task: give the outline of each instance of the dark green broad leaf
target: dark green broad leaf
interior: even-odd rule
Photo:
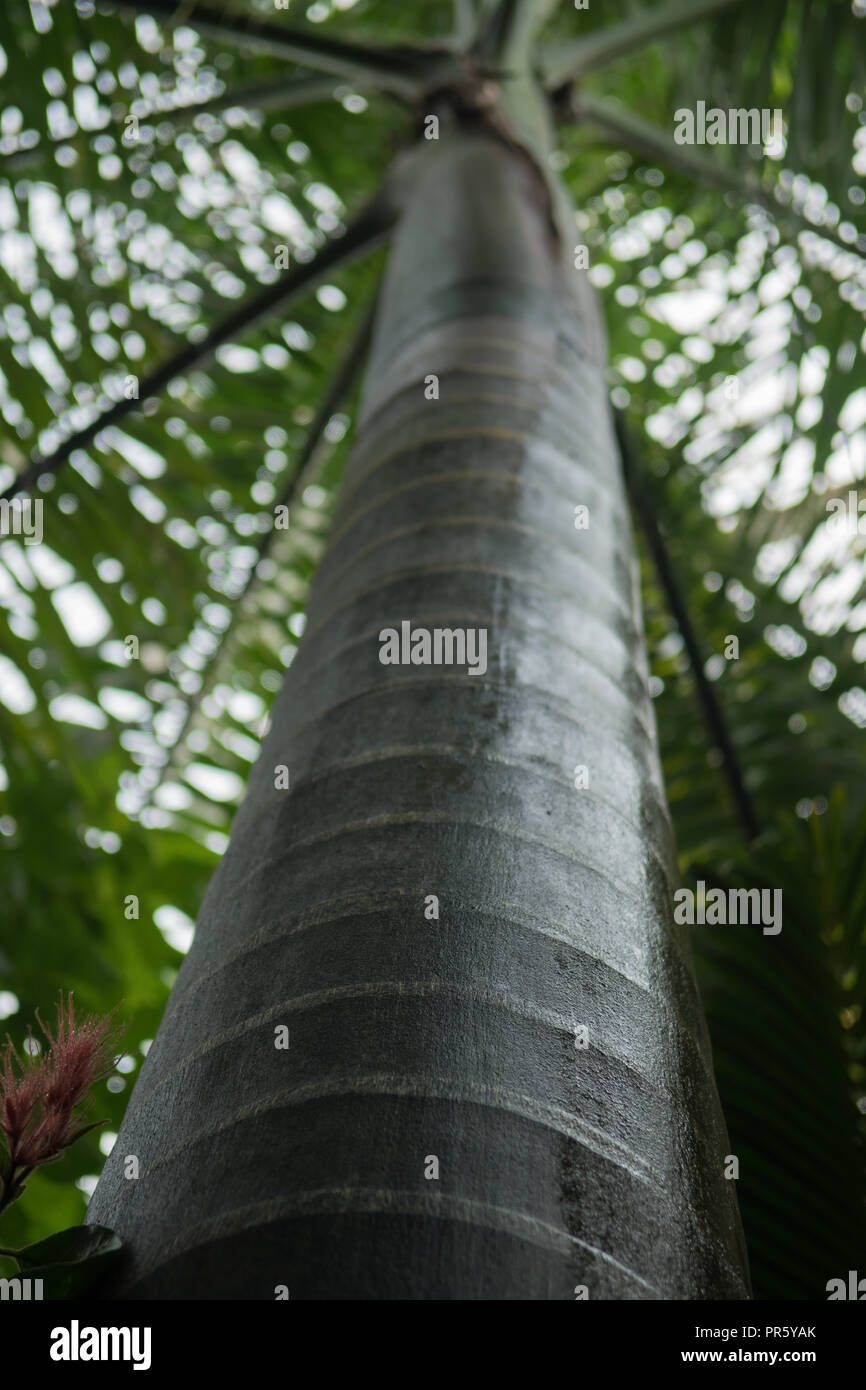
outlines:
[[[122,1247],[121,1239],[112,1231],[105,1227],[94,1225],[74,1227],[64,1230],[19,1251],[17,1256],[22,1270],[30,1279],[43,1279],[43,1297],[49,1299],[66,1299],[79,1296],[88,1290],[118,1256]]]

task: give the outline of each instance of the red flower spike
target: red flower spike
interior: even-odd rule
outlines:
[[[13,1044],[10,1039],[0,1058],[0,1095],[2,1102],[0,1109],[0,1126],[6,1134],[10,1148],[10,1158],[14,1160],[15,1149],[34,1117],[43,1092],[44,1076],[40,1064],[31,1060],[23,1064]],[[21,1072],[16,1076],[16,1067]]]
[[[0,1209],[22,1192],[24,1171],[55,1158],[91,1126],[82,1122],[89,1106],[77,1109],[93,1085],[114,1071],[118,1041],[124,1030],[113,1023],[114,1011],[103,1017],[89,1015],[76,1022],[71,991],[65,1000],[61,991],[55,1032],[36,1016],[49,1045],[42,1056],[22,1061],[10,1040],[0,1059],[0,1126],[8,1139],[10,1167],[0,1195]]]
[[[71,991],[65,1004],[61,993],[58,1005],[56,1036],[36,1013],[40,1026],[50,1045],[46,1061],[46,1085],[44,1102],[46,1110],[71,1110],[97,1081],[109,1075],[114,1069],[116,1058],[114,1050],[122,1030],[113,1026],[113,1012],[101,1018],[90,1014],[77,1024],[74,1015],[73,997]]]

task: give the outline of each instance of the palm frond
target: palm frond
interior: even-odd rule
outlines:
[[[659,41],[672,33],[714,16],[743,2],[739,0],[689,0],[685,3],[664,4],[616,24],[608,25],[570,43],[541,51],[540,65],[548,87],[554,90],[567,81],[582,77],[587,73],[603,67]]]
[[[395,51],[335,38],[320,32],[312,24],[304,29],[272,23],[255,14],[217,10],[205,5],[179,7],[174,0],[149,0],[144,8],[137,0],[111,0],[115,7],[122,11],[155,15],[170,27],[181,23],[200,32],[345,78],[380,87],[409,99],[415,96],[421,83],[429,80],[443,61],[449,62],[448,51],[404,46]]]
[[[394,216],[394,208],[386,194],[375,197],[355,219],[342,237],[327,242],[311,260],[289,269],[272,285],[268,286],[222,319],[203,335],[148,372],[142,379],[135,395],[123,398],[98,412],[89,423],[71,433],[47,456],[37,455],[0,496],[8,499],[33,488],[40,478],[55,474],[77,449],[82,449],[105,430],[116,425],[176,379],[205,363],[221,345],[246,334],[278,310],[284,311],[322,280],[329,272],[378,247],[386,238]]]

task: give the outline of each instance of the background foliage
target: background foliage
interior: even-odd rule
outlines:
[[[638,527],[659,530],[761,834],[750,844],[718,740],[701,715],[693,667],[646,547],[642,564],[649,654],[668,789],[686,883],[782,887],[785,925],[778,938],[745,929],[695,928],[695,944],[758,1296],[816,1298],[866,1252],[864,1194],[866,872],[864,535],[829,528],[826,501],[857,490],[866,468],[864,191],[866,132],[862,4],[770,0],[733,9],[583,74],[560,98],[557,167],[573,201],[609,326],[611,395],[632,443]],[[383,261],[374,251],[284,313],[272,313],[42,479],[44,544],[0,538],[0,1009],[14,1038],[67,987],[85,1010],[121,1005],[130,1022],[122,1070],[96,1104],[111,1124],[39,1174],[4,1220],[3,1243],[19,1245],[79,1220],[162,1010],[284,669],[291,661],[351,435],[353,395],[333,415],[292,499],[290,531],[273,530],[274,505],[287,495],[328,381],[368,308]],[[310,73],[276,55],[92,0],[9,0],[0,13],[0,486],[119,396],[128,375],[143,376],[275,278],[278,247],[302,264],[378,187],[392,158],[414,134],[418,116],[390,96],[335,77],[304,107],[274,95]],[[305,10],[310,27],[369,43],[449,42],[455,9],[449,1],[319,0]],[[697,103],[782,108],[786,124],[782,151],[672,147],[673,111]],[[571,42],[660,7],[611,3],[578,13],[562,3],[548,23],[540,56],[558,87]],[[288,16],[257,4],[270,23],[305,21],[299,2]],[[127,659],[126,636],[139,637],[140,660]],[[739,638],[739,659],[723,657],[730,635]],[[124,915],[128,895],[139,897],[139,918]]]

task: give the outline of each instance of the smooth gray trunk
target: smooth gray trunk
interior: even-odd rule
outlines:
[[[684,929],[672,923],[676,867],[648,691],[632,544],[605,387],[603,337],[584,273],[570,270],[572,247],[558,250],[541,183],[525,156],[482,134],[452,134],[417,155],[422,171],[396,235],[380,310],[357,439],[302,639],[196,933],[87,1218],[116,1228],[130,1247],[125,1274],[109,1291],[134,1297],[271,1299],[285,1285],[291,1298],[572,1299],[581,1285],[592,1299],[747,1298],[746,1262],[733,1185],[722,1176],[728,1148]],[[409,620],[414,627],[488,629],[488,668],[380,664],[380,631]],[[141,1178],[123,1178],[125,1155],[139,1156]],[[291,790],[274,789],[277,764],[290,768]],[[574,529],[576,505],[589,506],[590,529]],[[290,1048],[275,1048],[275,1027],[289,1026]],[[425,398],[425,379],[438,376],[439,400]],[[590,787],[575,788],[575,767],[587,767]],[[439,920],[424,915],[431,894],[439,898]],[[575,1047],[579,1027],[589,1028],[589,1048]]]

